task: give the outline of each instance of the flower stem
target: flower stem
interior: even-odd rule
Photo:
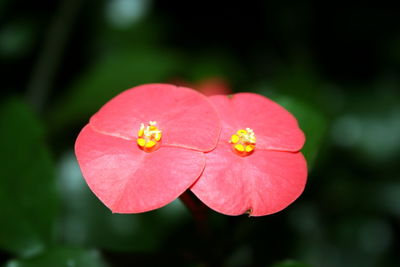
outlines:
[[[210,209],[202,202],[189,190],[187,190],[179,197],[192,214],[194,219],[197,233],[198,237],[198,244],[200,244],[199,251],[199,258],[202,262],[203,266],[222,266],[219,245],[215,246],[218,242],[213,234],[212,229],[210,226]]]
[[[204,237],[207,238],[210,236],[210,230],[208,218],[208,208],[189,190],[187,190],[179,197],[181,201],[182,201],[192,214],[193,217],[195,221],[196,227],[197,230],[199,235]]]

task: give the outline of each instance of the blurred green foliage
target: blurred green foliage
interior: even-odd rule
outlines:
[[[53,248],[40,255],[27,259],[12,260],[7,263],[4,267],[34,267],[38,266],[43,267],[52,267],[56,266],[63,267],[77,266],[96,267],[104,267],[108,266],[101,258],[98,252],[93,250],[87,250],[78,248],[59,247]]]
[[[1,150],[0,159],[2,163],[0,170],[2,178],[0,182],[0,213],[3,217],[0,221],[0,247],[10,252],[25,256],[32,255],[39,252],[54,241],[54,224],[58,209],[58,198],[56,193],[54,169],[49,150],[45,143],[42,126],[29,108],[21,101],[13,98],[4,101],[1,106],[0,115],[1,136],[0,141]]]
[[[298,267],[302,266],[351,267],[398,266],[400,203],[400,180],[398,164],[400,155],[400,22],[395,8],[385,4],[336,3],[327,7],[324,2],[302,1],[290,4],[281,2],[227,3],[216,1],[191,2],[185,1],[111,0],[68,0],[35,2],[0,0],[0,64],[2,71],[0,115],[0,265],[9,266],[163,266],[200,266],[211,264],[218,266],[251,266]],[[262,218],[230,217],[208,211],[212,236],[207,240],[198,234],[190,214],[179,201],[152,212],[130,215],[112,214],[89,190],[82,177],[73,153],[74,141],[81,128],[98,108],[119,92],[139,84],[178,81],[194,84],[215,77],[225,80],[234,92],[251,91],[262,94],[278,102],[295,115],[307,138],[303,151],[309,166],[309,180],[305,191],[298,200],[282,212]]]
[[[83,115],[88,117],[101,107],[106,102],[124,89],[143,84],[166,80],[173,75],[174,71],[179,63],[178,59],[169,53],[145,48],[140,50],[119,50],[112,54],[99,59],[87,73],[73,85],[67,96],[63,97],[55,106],[55,110],[51,114],[51,120],[56,124],[55,127],[63,127],[80,121]]]
[[[272,267],[309,267],[309,265],[299,262],[290,260],[289,260],[288,260],[272,265]]]

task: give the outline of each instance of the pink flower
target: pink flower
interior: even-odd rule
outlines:
[[[163,84],[150,84],[133,88],[123,92],[108,102],[95,114],[91,118],[89,122],[81,131],[76,141],[75,148],[76,155],[83,175],[87,183],[96,196],[109,208],[114,212],[121,213],[135,213],[149,211],[163,206],[174,200],[193,184],[203,171],[205,164],[205,158],[204,153],[215,148],[220,131],[220,121],[215,110],[206,97],[195,91],[187,88]]]
[[[304,135],[298,126],[296,119],[286,110],[274,102],[260,95],[249,93],[240,93],[229,97],[220,95],[209,98],[219,113],[222,125],[221,135],[216,149],[206,154],[206,166],[201,177],[191,188],[195,195],[210,208],[227,215],[239,215],[247,212],[252,216],[260,216],[275,213],[285,208],[300,196],[305,186],[307,174],[307,167],[304,157],[299,151],[303,146],[305,139]]]

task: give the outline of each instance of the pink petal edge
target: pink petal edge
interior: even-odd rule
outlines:
[[[208,97],[214,106],[222,119],[222,128],[220,138],[220,142],[228,142],[233,134],[240,129],[250,128],[254,131],[256,138],[256,147],[259,149],[268,150],[298,152],[303,147],[305,140],[304,134],[301,130],[295,117],[280,105],[265,97],[254,93],[238,93],[230,97],[222,95]]]
[[[129,89],[119,94],[108,102],[90,119],[90,123],[95,131],[106,135],[113,136],[128,140],[132,140],[136,138],[137,131],[142,123],[146,124],[150,121],[156,121],[158,126],[163,132],[163,146],[180,147],[206,152],[214,149],[217,143],[221,128],[219,116],[213,106],[205,96],[191,89],[167,84],[148,84]]]
[[[226,144],[221,144],[213,151],[206,154],[206,166],[201,177],[197,181],[191,188],[192,192],[203,202],[212,209],[227,215],[240,215],[247,212],[252,216],[260,216],[267,215],[278,212],[285,208],[297,199],[304,190],[307,178],[307,167],[305,159],[301,153],[255,150],[252,155],[245,157],[241,157],[233,153],[230,146]]]
[[[200,152],[178,148],[166,147],[150,153],[144,152],[138,148],[135,142],[101,134],[93,130],[90,125],[86,125],[79,134],[75,146],[75,152],[84,177],[87,183],[96,196],[111,210],[116,213],[136,213],[149,211],[166,205],[174,200],[195,182],[203,171],[205,165],[204,154]]]

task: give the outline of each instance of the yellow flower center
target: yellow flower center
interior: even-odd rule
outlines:
[[[162,135],[162,131],[156,126],[158,122],[154,121],[150,121],[148,125],[145,126],[142,122],[138,131],[137,136],[138,136],[137,141],[138,146],[143,150],[147,152],[149,152],[153,151],[158,147],[161,140]]]
[[[239,154],[239,155],[246,156],[250,154],[254,151],[256,142],[256,138],[253,130],[249,128],[245,128],[247,129],[241,129],[236,132],[236,134],[233,134],[229,142],[232,144],[233,150]]]

